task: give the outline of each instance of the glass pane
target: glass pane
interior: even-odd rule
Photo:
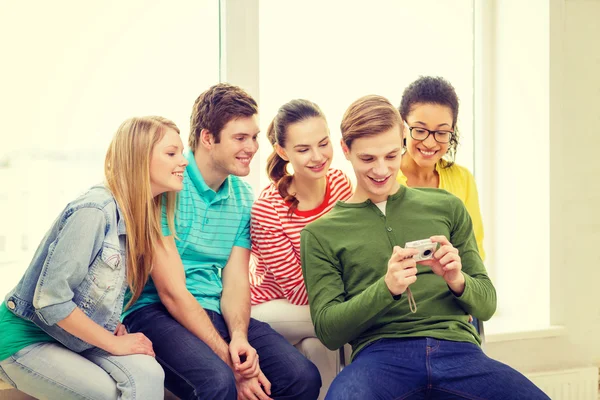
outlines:
[[[339,143],[339,126],[343,113],[353,100],[368,93],[386,96],[395,105],[399,105],[402,92],[407,85],[421,75],[443,76],[453,84],[460,98],[460,108],[458,124],[462,137],[456,161],[471,169],[473,162],[472,130],[473,122],[473,0],[412,0],[332,1],[306,0],[300,2],[269,0],[261,0],[259,11],[261,128],[264,133],[279,106],[294,98],[306,98],[320,105],[327,117],[334,142]],[[261,138],[261,186],[266,186],[268,182],[264,169],[271,147],[264,134]],[[352,177],[350,166],[343,157],[340,147],[335,145],[336,155],[332,165],[345,170]]]
[[[0,8],[0,32],[3,60],[13,60],[2,64],[0,106],[4,114],[0,151],[0,293],[5,293],[21,274],[43,235],[63,207],[79,193],[103,179],[103,158],[113,134],[124,119],[138,115],[160,115],[175,121],[182,131],[182,138],[186,143],[192,105],[198,93],[219,80],[219,21],[217,1],[182,2],[134,1],[81,2],[73,1],[37,2],[33,13],[29,2],[3,2]]]

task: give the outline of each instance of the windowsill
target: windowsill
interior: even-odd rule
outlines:
[[[496,316],[489,321],[484,322],[485,338],[486,343],[493,343],[529,339],[534,339],[556,337],[561,336],[566,334],[566,328],[560,325],[532,326],[522,325],[501,316],[497,317]]]

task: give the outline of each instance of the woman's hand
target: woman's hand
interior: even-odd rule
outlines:
[[[151,341],[142,333],[127,333],[117,336],[118,335],[113,336],[113,340],[107,350],[114,355],[120,355],[143,354],[155,357],[155,355]]]

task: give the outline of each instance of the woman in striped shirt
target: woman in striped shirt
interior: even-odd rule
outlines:
[[[271,184],[263,190],[253,206],[251,227],[252,245],[252,256],[250,277],[252,304],[252,317],[268,323],[316,364],[322,375],[323,383],[321,394],[325,393],[335,373],[335,357],[320,342],[316,337],[310,315],[306,290],[302,275],[300,255],[300,232],[304,226],[330,211],[338,200],[344,201],[352,195],[351,183],[344,173],[336,169],[330,169],[333,151],[326,119],[317,105],[307,100],[292,100],[281,107],[268,128],[267,135],[274,149],[268,160],[267,171]],[[292,166],[294,174],[287,172],[288,163]]]

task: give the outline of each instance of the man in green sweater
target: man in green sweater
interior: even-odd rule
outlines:
[[[402,123],[398,111],[382,96],[366,96],[354,102],[345,113],[341,126],[343,152],[356,171],[356,193],[345,203],[338,202],[331,212],[306,227],[301,233],[301,258],[313,322],[318,337],[329,349],[336,349],[349,342],[353,349],[353,362],[335,378],[326,399],[449,399],[549,399],[546,395],[524,376],[508,366],[489,358],[481,351],[479,334],[469,322],[469,314],[484,321],[490,319],[496,308],[496,293],[479,255],[469,215],[460,199],[443,190],[427,188],[417,189],[400,186],[396,181],[402,153]],[[431,259],[417,262],[414,257],[424,252],[405,247],[405,243],[429,238],[436,246]]]

